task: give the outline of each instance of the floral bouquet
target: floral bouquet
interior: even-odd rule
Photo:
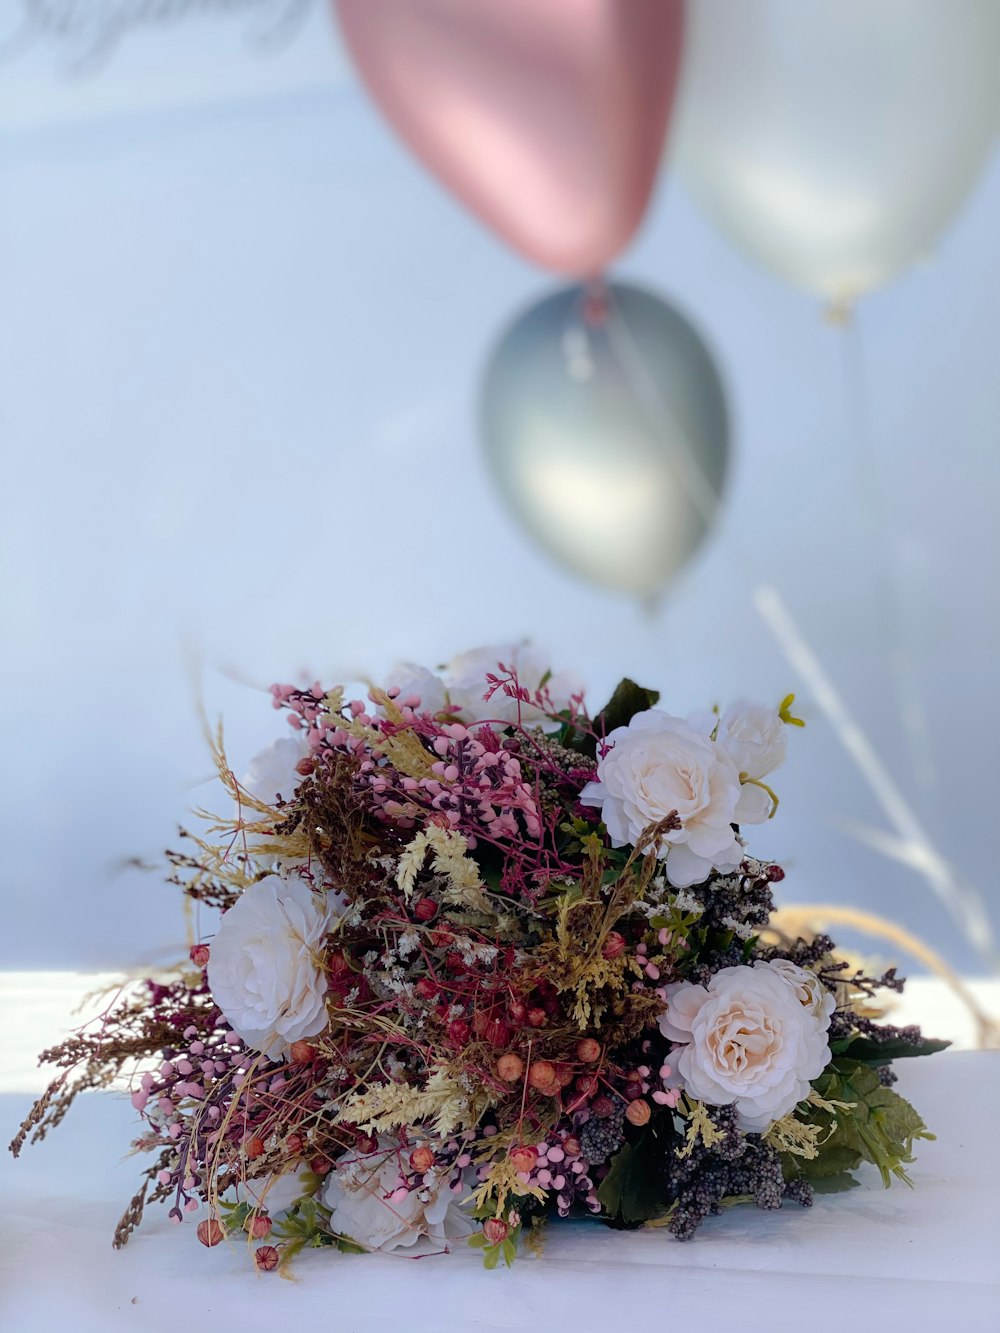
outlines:
[[[749,855],[742,830],[775,814],[771,775],[784,759],[793,696],[774,709],[743,703],[683,720],[657,708],[658,695],[625,679],[604,709],[591,716],[578,683],[524,647],[468,653],[437,674],[406,664],[363,700],[345,701],[343,688],[273,686],[273,702],[292,727],[236,781],[215,738],[216,762],[234,808],[170,858],[173,882],[203,908],[204,937],[175,972],[126,987],[99,1021],[42,1055],[62,1068],[11,1144],[14,1151],[60,1121],[76,1092],[130,1078],[132,1102],[145,1123],[134,1148],[156,1155],[113,1237],[122,1246],[151,1200],[168,1202],[174,1223],[201,1212],[196,1236],[206,1246],[243,1233],[259,1269],[274,1269],[307,1245],[424,1254],[466,1243],[481,1249],[488,1268],[538,1243],[546,1221],[589,1214],[619,1228],[655,1224],[680,1241],[732,1202],[777,1210],[786,1198],[808,1207],[817,1191],[849,1188],[862,1161],[905,1181],[914,1139],[930,1137],[916,1111],[893,1090],[892,1061],[945,1046],[876,1021],[875,988],[902,988],[893,971],[871,978],[836,956],[830,938],[786,939],[771,927],[772,887],[784,872]]]

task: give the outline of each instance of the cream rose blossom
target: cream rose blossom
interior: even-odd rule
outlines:
[[[338,1161],[323,1189],[323,1204],[331,1209],[330,1230],[368,1249],[388,1251],[400,1249],[413,1256],[444,1249],[450,1242],[467,1238],[476,1225],[459,1204],[459,1196],[450,1190],[448,1171],[426,1173],[420,1188],[406,1190],[400,1171],[398,1151],[381,1144],[376,1152],[363,1158],[350,1154]]]
[[[754,965],[723,968],[705,986],[683,981],[667,988],[668,1005],[658,1024],[664,1035],[677,1045],[670,1058],[678,1084],[691,1096],[710,1105],[735,1105],[744,1132],[761,1132],[788,1113],[808,1095],[810,1085],[832,1058],[827,1039],[830,1015],[822,1004],[818,1013],[808,984],[784,968],[760,961]],[[811,1000],[803,1002],[803,985]]]
[[[238,785],[259,801],[269,806],[275,806],[279,800],[290,802],[303,778],[296,767],[309,753],[307,742],[301,735],[279,738],[251,759],[246,774]],[[246,848],[263,868],[274,868],[280,864],[291,866],[294,862],[259,850],[272,839],[268,834],[247,832],[242,835]],[[245,822],[257,822],[268,817],[244,804],[238,811],[238,817]]]
[[[673,887],[685,887],[705,881],[713,870],[729,872],[739,868],[743,850],[732,828],[740,792],[739,773],[728,753],[683,720],[656,709],[635,714],[627,726],[615,729],[606,738],[611,748],[598,760],[598,780],[587,784],[580,796],[581,803],[599,809],[614,846],[634,845],[647,827],[676,811],[682,827],[664,835],[658,854],[666,859],[666,876]]]
[[[271,875],[249,886],[224,914],[211,946],[208,968],[208,985],[228,1024],[247,1045],[279,1060],[295,1041],[317,1035],[326,1027],[326,978],[320,966],[321,950],[335,911],[335,901],[315,895],[302,879],[284,880]]]
[[[740,800],[735,811],[738,823],[763,823],[772,814],[772,800],[768,793],[759,783],[784,762],[786,751],[786,726],[776,709],[744,701],[738,701],[722,714],[715,742],[726,749],[739,771],[742,784]]]

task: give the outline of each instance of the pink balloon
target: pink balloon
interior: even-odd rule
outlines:
[[[478,216],[525,256],[551,269],[582,275],[598,273],[629,242],[645,212],[659,163],[676,85],[682,39],[683,0],[335,0],[346,41],[365,83],[394,128],[423,163]]]

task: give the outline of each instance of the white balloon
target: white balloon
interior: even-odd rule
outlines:
[[[698,0],[689,6],[677,140],[679,166],[686,184],[710,218],[750,255],[788,281],[840,304],[890,281],[902,269],[928,254],[967,196],[993,146],[1000,122],[1000,0]]]
[[[588,580],[647,598],[655,596],[688,561],[715,519],[728,458],[728,420],[723,388],[710,353],[686,319],[664,301],[634,286],[610,283],[596,318],[584,288],[570,287],[556,292],[526,311],[504,334],[487,368],[481,402],[485,447],[498,486],[519,522],[551,554]]]

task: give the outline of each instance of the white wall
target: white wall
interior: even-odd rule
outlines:
[[[842,332],[827,326],[812,302],[748,266],[709,230],[668,175],[622,273],[671,295],[707,333],[727,374],[736,420],[737,459],[720,536],[655,618],[556,571],[522,539],[494,496],[475,440],[475,381],[498,328],[549,281],[504,250],[435,186],[392,140],[335,53],[321,9],[310,8],[257,87],[247,71],[265,58],[234,42],[231,85],[183,59],[221,19],[190,18],[167,34],[127,33],[99,70],[67,87],[66,53],[40,35],[0,73],[0,444],[2,451],[2,886],[7,908],[0,967],[117,966],[183,939],[184,919],[173,891],[121,862],[156,858],[189,805],[212,800],[191,679],[194,661],[211,714],[225,713],[233,758],[242,761],[279,726],[260,687],[303,670],[327,677],[385,669],[397,655],[434,661],[464,646],[528,633],[593,682],[595,703],[623,672],[659,686],[676,712],[743,693],[774,699],[800,683],[749,602],[755,579],[771,579],[942,852],[987,898],[1000,926],[995,848],[1000,623],[998,299],[1000,295],[1000,164],[997,160],[934,261],[867,302],[860,317],[878,495],[863,499],[864,455],[844,387]],[[894,916],[934,940],[954,963],[976,969],[975,956],[919,875],[850,839],[840,821],[887,827],[882,813],[819,711],[806,700],[813,724],[793,741],[778,820],[753,834],[756,851],[785,859],[787,900],[839,900]],[[914,658],[910,679],[926,712],[933,774],[919,774],[898,718],[886,655],[902,641]],[[886,633],[885,586],[901,616],[901,635]]]

